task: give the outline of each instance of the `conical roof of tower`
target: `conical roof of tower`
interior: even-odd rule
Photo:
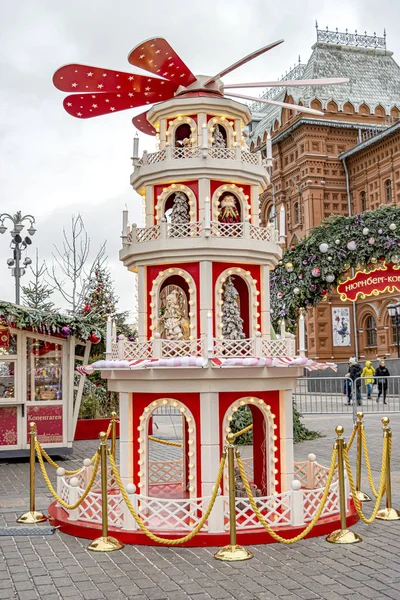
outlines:
[[[346,37],[343,37],[343,43],[339,43],[341,35],[349,37],[348,34],[334,34],[332,42],[318,41],[312,48],[312,53],[306,65],[298,65],[297,72],[291,72],[285,78],[308,79],[334,77],[342,77],[351,79],[349,83],[335,86],[320,86],[280,88],[273,96],[270,91],[266,97],[282,101],[290,95],[296,104],[301,102],[308,107],[313,99],[319,99],[324,109],[328,102],[333,100],[337,103],[340,111],[346,102],[351,102],[357,112],[360,105],[365,104],[370,108],[372,113],[378,104],[383,107],[388,115],[393,106],[400,107],[400,68],[393,58],[393,54],[384,47],[368,47],[368,41],[362,46],[345,45]],[[256,104],[250,110],[264,116],[254,130],[252,137],[256,139],[266,131],[271,129],[276,119],[280,122],[282,108]],[[376,40],[384,40],[384,46],[387,39],[370,36],[358,36],[371,40],[371,44]]]

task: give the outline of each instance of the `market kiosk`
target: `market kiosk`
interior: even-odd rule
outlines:
[[[1,303],[0,308],[0,458],[23,456],[29,454],[29,422],[34,421],[37,427],[38,439],[51,455],[71,453],[83,389],[85,376],[74,371],[77,365],[86,363],[89,357],[91,343],[73,334],[77,321],[67,316],[64,321],[71,324],[46,327],[44,324],[35,332],[29,324],[25,327],[16,326],[15,321],[21,320],[6,314],[5,303]],[[20,311],[30,315],[34,312],[19,307]]]

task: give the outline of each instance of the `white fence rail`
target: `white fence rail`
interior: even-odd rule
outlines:
[[[317,463],[314,455],[310,454],[307,461],[295,463],[294,467],[295,477],[294,489],[272,496],[256,497],[255,501],[264,518],[271,526],[292,525],[302,525],[313,519],[322,499],[329,469]],[[128,494],[132,504],[148,528],[153,530],[180,531],[192,530],[201,519],[210,502],[211,497],[174,499],[142,495],[131,491],[128,485]],[[137,530],[137,525],[130,513],[115,482],[109,472],[108,512],[110,525],[116,528],[130,530]],[[74,504],[81,495],[91,477],[93,466],[84,467],[77,475],[65,476],[57,475],[57,492],[67,504]],[[67,511],[71,522],[77,520],[101,524],[101,492],[99,482],[77,509]],[[174,473],[171,472],[171,461],[163,465],[158,461],[150,461],[150,482],[154,485],[167,485],[182,481],[182,461],[174,461]],[[216,532],[229,531],[229,500],[227,496],[218,496],[209,518],[204,527],[204,531]],[[257,529],[261,527],[248,499],[237,497],[236,502],[236,521],[238,530]],[[322,517],[340,514],[339,495],[337,477],[334,477],[323,512]],[[246,470],[250,479],[252,470],[252,459],[246,458]],[[297,481],[301,481],[302,487],[297,490]],[[348,497],[348,484],[346,478],[346,488]]]
[[[204,148],[196,146],[183,148],[168,146],[167,148],[153,153],[144,152],[141,159],[135,159],[134,167],[137,172],[142,166],[152,165],[170,160],[189,160],[196,159],[201,157],[205,158],[209,157],[213,159],[228,160],[237,160],[249,165],[258,166],[262,166],[262,157],[260,152],[253,153],[238,147],[234,148],[222,148],[212,147]]]

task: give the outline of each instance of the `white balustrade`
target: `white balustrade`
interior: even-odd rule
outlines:
[[[214,356],[218,358],[234,358],[255,357],[255,341],[254,337],[249,339],[236,340],[222,339],[214,339]]]
[[[204,152],[206,156],[214,159],[229,160],[239,160],[247,165],[261,166],[262,162],[261,152],[257,152],[253,153],[242,149],[240,147],[232,148],[227,148],[211,147],[207,148],[193,147],[174,147],[168,146],[164,149],[153,153],[144,152],[142,159],[135,160],[135,170],[143,166],[151,165],[170,160],[187,160],[202,157]]]

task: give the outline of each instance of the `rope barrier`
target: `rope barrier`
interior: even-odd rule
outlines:
[[[378,493],[376,490],[373,479],[371,466],[369,458],[367,443],[366,437],[364,428],[363,430],[362,428],[362,438],[363,450],[365,458],[365,462],[367,470],[367,475],[371,491],[375,497],[376,498],[378,497]]]
[[[235,439],[239,436],[245,433],[253,428],[253,424],[250,424],[250,425],[239,431],[240,432],[233,433]]]
[[[170,446],[182,447],[183,445],[182,443],[159,439],[152,436],[148,436],[148,439],[154,442]]]
[[[370,518],[365,517],[361,509],[361,503],[357,498],[357,494],[351,469],[351,467],[347,449],[344,447],[344,458],[351,491],[357,514],[362,521],[367,524],[371,524],[375,519],[381,503],[386,487],[386,465],[388,446],[385,438],[383,448],[382,457],[381,478],[376,503]]]
[[[100,459],[100,454],[98,450],[95,455],[95,459],[92,476],[86,488],[83,492],[82,496],[78,499],[76,503],[72,505],[67,504],[57,493],[54,488],[51,482],[47,473],[42,454],[41,448],[39,442],[35,443],[36,452],[38,459],[41,471],[46,484],[50,492],[57,502],[67,510],[73,510],[77,508],[83,501],[86,497],[90,491],[94,483],[97,473],[99,467]]]
[[[258,508],[253,495],[248,481],[243,463],[240,455],[236,452],[236,458],[242,480],[252,508],[258,519],[271,537],[282,544],[289,545],[301,540],[304,539],[313,528],[319,519],[325,506],[335,470],[335,466],[337,458],[337,450],[335,447],[332,454],[330,467],[321,502],[314,517],[307,527],[299,534],[293,538],[289,539],[284,538],[275,532],[266,521]]]
[[[48,454],[39,442],[36,442],[40,445],[41,453],[45,459],[52,467],[57,469],[62,467],[54,461]],[[65,470],[65,475],[74,475],[80,472],[84,467],[82,466],[75,470]],[[112,424],[110,423],[107,430],[106,435],[106,439],[108,439],[111,432]],[[91,465],[95,461],[97,454],[97,450],[90,460]]]
[[[350,450],[356,436],[357,430],[357,426],[356,424],[353,428],[351,435],[347,444],[347,449]]]
[[[214,505],[219,490],[219,486],[222,478],[226,458],[226,454],[224,451],[220,463],[217,478],[209,504],[202,518],[193,530],[185,536],[174,540],[166,538],[162,538],[152,533],[144,524],[142,519],[137,513],[131,503],[118,471],[114,458],[110,452],[108,452],[109,459],[111,466],[113,475],[123,497],[129,511],[142,531],[153,541],[161,544],[170,545],[175,545],[182,544],[190,540],[201,530],[208,518]]]

